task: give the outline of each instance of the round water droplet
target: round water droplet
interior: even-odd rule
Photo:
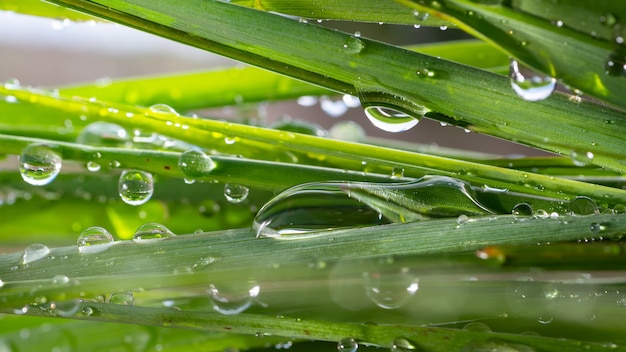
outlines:
[[[86,165],[87,169],[92,172],[96,172],[100,170],[101,169],[101,165],[96,162],[92,161],[89,161]]]
[[[406,338],[402,337],[397,337],[392,341],[391,350],[393,352],[407,352],[412,351],[417,349],[416,345],[412,342]]]
[[[90,316],[94,314],[95,313],[95,309],[89,306],[85,306],[81,311],[81,314],[84,316]]]
[[[134,297],[133,293],[129,291],[124,291],[126,292],[120,292],[112,293],[109,298],[109,303],[113,304],[124,305],[134,305]]]
[[[19,159],[20,165],[20,173],[24,181],[32,185],[39,186],[48,184],[54,180],[61,170],[62,164],[62,159],[51,147],[43,144],[33,144],[25,147]]]
[[[25,248],[21,258],[21,264],[25,265],[42,259],[46,257],[50,252],[49,248],[42,244],[32,244]]]
[[[486,324],[482,322],[475,321],[467,324],[463,327],[463,330],[477,332],[483,332],[483,333],[492,331],[490,327]]]
[[[81,254],[85,254],[98,253],[104,251],[110,247],[114,242],[113,236],[105,229],[101,227],[89,227],[80,234],[77,240],[78,249]]]
[[[462,225],[469,222],[469,220],[470,220],[468,216],[464,214],[462,214],[457,217],[457,223],[458,225]]]
[[[401,168],[394,167],[392,170],[391,174],[391,178],[403,178],[404,176],[404,170],[405,169]]]
[[[364,106],[364,110],[365,114],[371,123],[378,128],[387,132],[402,132],[410,129],[417,125],[420,120],[395,109],[389,107],[379,106]]]
[[[187,179],[192,180],[204,177],[210,174],[210,173],[216,166],[212,159],[205,153],[199,150],[192,150],[194,149],[183,152],[180,156],[178,162],[178,166],[181,171],[186,177]]]
[[[569,204],[569,211],[574,215],[590,215],[598,213],[598,208],[596,204],[593,200],[588,197],[584,196],[579,196],[571,200]]]
[[[150,105],[149,109],[152,113],[161,114],[168,114],[179,115],[176,111],[175,109],[168,105],[164,104],[156,104],[151,106]]]
[[[98,121],[90,124],[83,128],[76,139],[77,143],[94,146],[115,147],[126,147],[130,140],[128,133],[121,125],[106,122]]]
[[[365,139],[366,135],[365,131],[362,126],[357,123],[353,121],[339,121],[332,126],[329,131],[329,136],[334,139],[345,140],[343,141],[360,142]]]
[[[364,50],[365,46],[364,42],[361,40],[356,36],[351,36],[347,38],[346,39],[342,47],[342,51],[347,54],[351,55],[355,55],[360,53]]]
[[[154,182],[151,174],[143,171],[135,170],[124,170],[120,176],[118,184],[118,191],[121,198],[127,204],[135,206],[146,203],[151,197],[154,191]]]
[[[598,223],[594,222],[595,223],[591,223],[589,228],[592,233],[597,234],[602,232],[606,230],[606,226],[603,224]]]
[[[403,270],[397,273],[383,273],[379,271],[372,271],[364,273],[366,292],[369,298],[378,306],[385,309],[395,309],[400,307],[407,303],[415,294],[418,290],[418,279],[407,271]]]
[[[159,240],[176,236],[168,228],[161,224],[157,223],[147,223],[140,226],[136,231],[134,235],[132,240],[135,242],[143,242]]]
[[[533,211],[532,206],[527,203],[517,203],[512,210],[512,214],[514,215],[527,216],[531,216],[533,215]]]
[[[591,152],[582,153],[580,152],[572,151],[570,154],[572,161],[576,166],[580,166],[580,167],[589,165],[592,161],[595,155]]]
[[[62,317],[67,317],[72,316],[79,312],[81,303],[80,299],[69,299],[71,300],[57,301],[50,303],[51,313]]]
[[[353,338],[342,338],[338,343],[337,348],[339,352],[356,352],[358,349],[358,342]]]
[[[435,71],[425,68],[421,68],[416,71],[416,75],[421,78],[435,78],[437,75]]]
[[[551,77],[542,77],[534,75],[530,77],[527,77],[522,74],[519,68],[517,60],[511,60],[510,71],[511,85],[518,96],[527,101],[539,101],[548,98],[554,90],[556,85],[556,80]]]
[[[230,184],[226,183],[224,187],[224,195],[227,201],[231,203],[240,203],[246,200],[249,193],[249,189],[245,186],[237,184]]]
[[[252,281],[244,284],[220,285],[219,288],[215,285],[211,284],[207,292],[212,303],[214,310],[221,314],[228,315],[235,315],[241,313],[249,308],[260,293],[260,286]]]

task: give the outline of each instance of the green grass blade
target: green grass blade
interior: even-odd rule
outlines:
[[[50,18],[58,20],[64,20],[66,19],[74,21],[94,21],[98,20],[97,18],[72,10],[39,0],[5,0],[0,3],[0,10],[5,11],[10,11],[24,14]]]

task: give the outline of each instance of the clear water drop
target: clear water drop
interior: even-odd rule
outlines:
[[[510,69],[511,86],[518,96],[527,101],[539,101],[548,98],[554,90],[556,85],[556,79],[549,77],[542,77],[535,75],[528,77],[524,76],[521,71],[516,60],[511,60]]]
[[[114,242],[113,236],[105,229],[101,227],[93,226],[95,227],[90,227],[83,231],[79,236],[77,240],[77,244],[79,253],[83,254],[87,254],[98,253],[107,250]]]
[[[15,89],[19,89],[21,88],[21,84],[19,80],[15,78],[10,78],[5,81],[3,85],[5,89],[10,90]]]
[[[84,316],[91,316],[95,313],[95,309],[89,306],[86,306],[81,310],[81,314]]]
[[[359,346],[357,341],[353,338],[343,338],[338,342],[337,349],[340,352],[355,352],[357,351]]]
[[[349,108],[353,108],[360,107],[361,105],[359,98],[355,96],[347,94],[342,95],[342,99],[345,105]]]
[[[360,142],[364,140],[366,136],[365,131],[362,126],[357,123],[353,121],[339,121],[332,126],[329,131],[329,136],[334,139],[336,139],[354,142]]]
[[[464,327],[463,325],[463,330],[477,332],[483,332],[483,333],[492,331],[490,327],[486,324],[482,322],[475,321],[473,322],[467,323]]]
[[[32,144],[23,149],[19,159],[20,166],[19,167],[20,173],[23,180],[32,185],[39,186],[46,185],[50,183],[56,178],[60,171],[62,166],[62,159],[50,146],[43,144]]]
[[[21,258],[21,264],[25,265],[42,259],[46,257],[50,253],[50,249],[46,246],[42,244],[32,244],[25,248]]]
[[[112,293],[109,297],[109,303],[113,304],[122,305],[134,305],[135,302],[133,293],[130,291],[125,291],[123,292],[118,292]]]
[[[376,127],[387,132],[402,132],[412,128],[418,124],[419,120],[409,115],[390,107],[371,105],[373,106],[364,106],[364,113],[372,124]]]
[[[122,147],[127,146],[130,141],[130,138],[126,130],[121,126],[116,124],[100,121],[96,121],[84,127],[76,138],[77,143],[93,146],[114,147]]]
[[[69,317],[74,315],[79,312],[81,304],[81,300],[77,298],[75,299],[65,300],[61,301],[57,301],[50,303],[51,313],[63,317]]]
[[[101,169],[101,165],[96,162],[92,161],[88,161],[90,162],[87,162],[86,166],[88,170],[88,171],[92,172],[96,172],[100,170]]]
[[[581,167],[589,165],[593,160],[594,156],[595,155],[591,152],[581,153],[583,152],[572,151],[570,154],[573,163],[577,166]]]
[[[404,168],[398,167],[394,167],[393,169],[392,167],[391,178],[403,178],[404,176]]]
[[[330,117],[337,118],[345,114],[349,109],[343,99],[334,100],[326,96],[322,96],[319,100],[321,109]]]
[[[227,201],[234,204],[244,202],[247,198],[249,193],[249,189],[245,186],[238,184],[230,184],[228,183],[224,185],[224,195]]]
[[[152,197],[154,190],[154,182],[151,174],[140,170],[124,170],[120,176],[118,184],[118,192],[122,200],[129,205],[137,206],[145,203]]]
[[[391,352],[408,352],[413,351],[417,349],[416,345],[411,341],[404,337],[396,337],[392,342],[391,348]]]
[[[183,152],[180,156],[178,162],[178,167],[188,180],[193,180],[208,176],[212,170],[215,169],[216,165],[210,157],[202,151],[193,149]]]
[[[54,286],[60,286],[67,285],[70,281],[70,280],[67,276],[63,275],[55,275],[52,279],[52,280],[51,284]]]
[[[517,203],[512,210],[512,214],[514,215],[525,216],[531,216],[533,215],[533,211],[532,206],[527,203]]]
[[[176,235],[167,228],[167,227],[161,224],[152,222],[154,223],[147,223],[142,225],[138,228],[133,236],[132,240],[135,242],[142,242],[142,243],[174,237]]]
[[[378,306],[385,309],[396,309],[406,304],[415,294],[419,290],[418,279],[408,272],[408,270],[402,270],[396,273],[381,272],[377,270],[364,273],[366,292],[367,296]]]
[[[569,212],[574,215],[590,215],[598,213],[598,208],[595,202],[591,198],[584,196],[578,196],[569,202]]]
[[[177,116],[179,115],[174,108],[166,104],[154,104],[148,108],[152,113],[161,114],[172,114]]]
[[[595,223],[591,223],[589,229],[592,233],[597,234],[602,232],[606,230],[606,225],[600,223],[594,222]]]
[[[212,303],[214,310],[223,315],[235,315],[241,313],[249,308],[260,293],[260,286],[254,282],[248,282],[243,284],[219,285],[219,287],[213,284],[210,285],[207,292]]]
[[[365,46],[364,42],[356,36],[351,36],[346,38],[341,48],[344,53],[351,55],[356,55],[360,53],[364,50]]]

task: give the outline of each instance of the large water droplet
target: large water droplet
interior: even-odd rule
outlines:
[[[78,237],[77,242],[78,249],[81,254],[85,254],[98,253],[107,250],[114,242],[113,236],[105,229],[101,227],[90,227],[83,231]]]
[[[364,50],[365,46],[364,42],[357,37],[359,36],[351,36],[346,38],[343,44],[342,49],[343,52],[350,55],[355,55],[360,53]]]
[[[135,170],[124,170],[120,176],[118,184],[118,191],[121,198],[125,203],[136,206],[146,203],[152,196],[154,189],[154,182],[151,174],[143,171]]]
[[[227,183],[224,187],[224,195],[227,201],[231,203],[240,203],[246,200],[249,193],[249,189],[245,186],[237,184],[231,184]]]
[[[588,197],[584,196],[578,196],[573,199],[569,204],[569,210],[572,214],[577,215],[590,215],[594,214],[598,212],[598,208],[596,204],[593,200]]]
[[[25,248],[21,258],[21,264],[25,265],[42,259],[46,257],[50,253],[50,249],[46,246],[42,244],[32,244]]]
[[[408,352],[416,350],[417,348],[413,342],[404,337],[398,337],[393,340],[391,347],[391,351],[394,352]]]
[[[161,114],[171,114],[179,116],[175,109],[170,106],[166,104],[155,104],[151,106],[150,105],[149,109],[152,113]]]
[[[511,60],[510,71],[511,83],[512,87],[519,97],[527,101],[539,101],[548,98],[554,90],[556,85],[556,80],[551,77],[542,77],[534,75],[530,77],[527,77],[522,74],[519,68],[517,60]]]
[[[183,152],[180,156],[178,161],[178,165],[181,171],[189,180],[193,180],[207,176],[216,166],[212,159],[205,153],[199,150],[192,150],[194,149]]]
[[[113,304],[124,305],[134,305],[135,302],[133,293],[130,291],[125,291],[123,292],[116,292],[111,294],[109,298],[109,303]]]
[[[378,128],[387,132],[402,132],[412,128],[418,124],[419,120],[409,115],[390,107],[378,106],[366,106],[364,103],[364,110],[365,114],[371,123]]]
[[[54,180],[61,170],[62,164],[62,159],[51,147],[43,144],[33,144],[25,147],[19,159],[20,165],[20,173],[24,181],[32,185],[39,186],[48,184]]]
[[[338,228],[378,225],[393,222],[406,222],[419,220],[431,217],[457,217],[462,214],[469,215],[482,215],[491,213],[476,200],[474,190],[464,181],[448,177],[436,176],[423,178],[413,182],[401,183],[327,182],[304,184],[290,188],[269,201],[259,210],[253,224],[253,229],[257,237],[267,237],[283,239],[294,239],[311,236],[309,233]]]
[[[353,338],[343,338],[338,342],[337,349],[340,352],[356,352],[358,349],[358,342]]]
[[[77,143],[94,146],[115,147],[122,147],[127,145],[130,140],[127,131],[121,126],[111,123],[98,121],[93,123],[92,123],[83,128],[77,137]]]
[[[248,309],[260,293],[260,286],[252,281],[244,284],[220,285],[219,288],[215,285],[211,284],[207,292],[213,305],[213,309],[221,314],[228,315],[236,315]]]
[[[170,231],[167,227],[161,224],[157,223],[147,223],[140,226],[136,231],[134,235],[132,240],[135,242],[150,242],[155,240],[159,240],[172,237],[176,235]]]
[[[366,286],[366,292],[369,298],[378,306],[385,309],[395,309],[400,307],[407,303],[415,294],[418,290],[418,279],[408,272],[408,270],[402,270],[397,273],[392,273],[377,271],[366,272],[364,275]]]
[[[50,303],[51,313],[63,317],[67,317],[75,315],[80,309],[81,301],[77,298],[75,299],[65,300],[61,301],[57,301]]]

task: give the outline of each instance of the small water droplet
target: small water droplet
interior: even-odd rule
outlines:
[[[67,317],[72,316],[79,312],[81,303],[80,299],[74,299],[52,302],[50,305],[51,313],[63,317]]]
[[[512,214],[515,215],[526,216],[530,216],[533,214],[533,210],[531,206],[527,203],[517,203],[512,210]]]
[[[44,144],[32,144],[23,149],[22,153],[19,159],[20,165],[20,173],[24,181],[32,185],[39,186],[46,185],[52,182],[60,172],[62,165],[62,159],[51,147]]]
[[[167,227],[161,224],[157,223],[147,223],[140,226],[136,231],[132,239],[135,242],[140,242],[144,243],[176,236]]]
[[[193,180],[207,176],[217,166],[208,155],[202,151],[193,149],[183,152],[180,156],[178,162],[178,167],[188,180]]]
[[[91,172],[96,172],[100,170],[101,169],[101,165],[96,162],[92,161],[88,161],[86,165],[87,169]]]
[[[76,138],[77,143],[93,146],[114,147],[123,147],[128,145],[130,139],[126,129],[119,125],[106,122],[98,121],[90,124],[84,127]]]
[[[615,15],[609,12],[601,16],[600,16],[599,20],[601,24],[607,26],[607,27],[611,27],[615,25],[617,21],[617,19]]]
[[[93,226],[88,228],[81,233],[77,240],[78,249],[81,254],[85,254],[98,253],[106,250],[112,245],[114,241],[113,237],[105,228]]]
[[[598,208],[595,202],[591,198],[584,196],[578,196],[569,202],[569,211],[574,215],[590,215],[594,214],[598,212]]]
[[[358,342],[353,338],[343,338],[338,342],[337,349],[340,352],[356,352],[358,349]]]
[[[249,308],[260,293],[260,286],[252,281],[244,284],[220,285],[220,289],[215,285],[211,284],[207,292],[212,303],[214,310],[221,314],[228,315],[235,315],[241,313]]]
[[[524,76],[519,69],[518,62],[515,60],[511,60],[510,69],[510,75],[512,87],[519,97],[527,101],[539,101],[548,98],[554,90],[556,85],[556,79],[549,77],[542,77],[535,75],[528,77]]]
[[[404,176],[404,168],[393,167],[391,174],[391,178],[403,178]]]
[[[592,161],[595,155],[591,152],[582,153],[582,152],[573,151],[569,154],[573,162],[576,166],[580,166],[580,167],[589,165]]]
[[[113,304],[122,305],[134,305],[135,302],[133,293],[130,291],[126,291],[124,292],[120,292],[112,293],[109,298],[109,303]]]
[[[16,89],[20,89],[21,87],[20,81],[18,79],[14,78],[10,78],[5,81],[3,85],[5,89],[10,90]]]
[[[21,258],[21,264],[25,265],[42,259],[46,257],[50,253],[50,249],[46,246],[42,244],[32,244],[25,248]]]
[[[619,53],[614,52],[610,54],[605,63],[605,71],[607,75],[614,76],[622,76],[626,75],[626,56]]]
[[[595,223],[591,223],[589,229],[592,233],[597,234],[606,230],[606,225],[600,223],[594,222]]]
[[[482,322],[475,321],[467,324],[463,327],[463,330],[477,332],[484,332],[482,333],[490,332],[492,331],[490,327],[486,324]]]
[[[410,129],[417,125],[420,120],[407,114],[390,107],[378,106],[367,106],[363,103],[365,114],[371,123],[378,128],[387,132],[402,132]]]
[[[166,104],[157,104],[153,105],[148,108],[152,113],[161,114],[172,114],[177,116],[179,115],[174,108]]]
[[[462,225],[469,222],[469,217],[467,215],[463,214],[462,214],[457,217],[457,223],[458,225]]]
[[[224,187],[224,195],[227,201],[231,203],[240,203],[246,200],[249,193],[249,189],[245,186],[237,184],[231,184],[227,183]]]
[[[86,306],[81,310],[81,314],[84,316],[92,316],[95,312],[94,308],[90,307],[91,306]]]
[[[425,68],[421,68],[416,71],[416,75],[421,78],[435,78],[437,75],[435,71]]]
[[[154,182],[151,174],[140,170],[124,170],[120,176],[118,184],[118,192],[122,200],[126,203],[134,206],[144,204],[151,198],[154,191]]]
[[[355,55],[360,53],[364,50],[365,46],[365,45],[362,40],[361,40],[356,36],[351,36],[347,38],[346,38],[343,44],[342,49],[343,52],[350,55]]]
[[[406,338],[402,337],[396,337],[392,342],[391,348],[391,352],[407,352],[416,350],[417,348],[415,344]]]
[[[365,272],[364,276],[367,296],[378,306],[385,309],[395,309],[400,307],[407,303],[415,294],[419,290],[418,279],[406,270],[402,270],[397,273],[385,273],[378,271]]]
[[[60,286],[67,285],[70,281],[70,280],[67,276],[63,275],[55,275],[52,279],[52,285],[55,286]]]

